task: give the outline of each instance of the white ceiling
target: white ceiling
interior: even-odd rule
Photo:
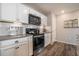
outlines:
[[[63,9],[65,13],[77,10],[79,9],[79,3],[30,3],[27,5],[31,6],[45,14],[47,14],[51,12],[52,12],[58,15],[62,13],[61,12]]]

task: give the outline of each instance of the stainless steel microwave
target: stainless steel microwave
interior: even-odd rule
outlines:
[[[37,26],[41,25],[41,17],[30,14],[29,15],[29,24],[35,25],[39,25]]]

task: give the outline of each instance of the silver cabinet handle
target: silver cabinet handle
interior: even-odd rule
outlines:
[[[18,47],[14,48],[16,49],[20,48]]]
[[[17,41],[15,41],[15,43],[20,43]]]

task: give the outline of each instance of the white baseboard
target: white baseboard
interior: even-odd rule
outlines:
[[[55,40],[55,41],[64,43],[74,45],[78,45],[75,43],[71,43],[63,41],[61,41]]]
[[[54,41],[49,44],[53,45],[55,41]]]
[[[69,44],[79,46],[79,44],[75,43],[66,42],[64,41],[55,40],[51,43],[49,44],[53,45],[54,43],[55,42],[57,41],[58,42]]]

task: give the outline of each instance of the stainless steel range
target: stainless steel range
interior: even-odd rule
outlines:
[[[28,34],[32,34],[33,36],[33,51],[36,51],[38,54],[44,47],[44,34],[39,34],[39,30],[38,29],[26,28],[26,33]]]

